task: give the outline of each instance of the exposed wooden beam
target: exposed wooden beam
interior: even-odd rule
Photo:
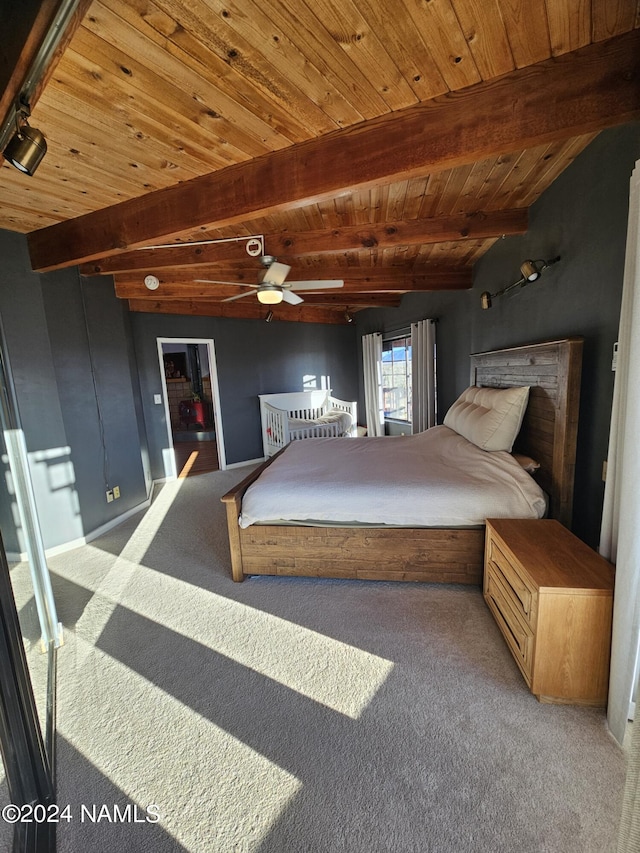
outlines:
[[[290,259],[295,256],[324,254],[375,248],[383,249],[404,245],[415,245],[484,238],[526,233],[528,225],[528,212],[525,208],[501,211],[477,212],[462,215],[354,226],[294,233],[265,235],[265,246],[268,253],[276,255],[286,254]],[[247,259],[242,242],[222,242],[205,245],[185,244],[179,247],[136,250],[94,260],[81,266],[81,274],[89,275],[193,265],[202,265],[227,261],[242,261]]]
[[[187,300],[191,299],[220,300],[237,295],[243,291],[237,287],[211,284],[199,284],[187,282],[163,282],[156,291],[150,292],[141,280],[123,280],[115,278],[115,293],[118,298],[136,300],[147,300],[151,299],[166,300]],[[245,292],[256,292],[249,288],[245,288]]]
[[[394,292],[469,289],[472,285],[472,272],[470,268],[448,270],[430,269],[419,269],[409,270],[403,267],[324,267],[317,269],[310,267],[297,267],[288,276],[289,281],[319,279],[343,279],[344,285],[339,292]],[[156,275],[160,282],[160,287],[165,295],[197,297],[205,298],[217,286],[216,282],[234,282],[256,284],[257,270],[209,268],[201,269],[180,268],[164,270],[149,269],[134,275],[129,273],[116,276],[116,294],[128,298],[136,298],[141,294],[149,294],[144,285],[144,276],[148,273]],[[195,281],[196,277],[213,280],[203,283]]]
[[[469,239],[479,239],[526,233],[528,226],[528,212],[525,208],[512,210],[480,211],[464,215],[381,223],[305,232],[287,233],[265,237],[266,245],[270,253],[292,257],[310,254],[320,254],[378,248],[382,249],[408,245],[425,245]]]
[[[326,292],[321,291],[316,293],[303,292],[299,294],[304,300],[305,304],[312,305],[332,305],[344,308],[387,307],[399,307],[403,294],[399,292],[395,293],[383,293]]]
[[[251,260],[241,242],[222,242],[205,245],[193,245],[185,244],[179,247],[163,248],[146,248],[102,258],[81,265],[80,272],[84,275],[106,274],[170,267],[222,263],[226,262],[245,263]]]
[[[33,269],[50,270],[90,260],[200,228],[227,226],[296,206],[331,198],[342,192],[379,185],[468,164],[487,157],[598,130],[640,118],[640,30],[563,54],[483,83],[284,149],[31,233],[28,237]]]
[[[199,300],[167,301],[148,299],[146,300],[128,300],[129,309],[134,312],[155,313],[197,316],[212,316],[229,318],[265,320],[269,310],[269,306],[261,306],[253,302],[249,304],[210,302]],[[280,304],[271,308],[274,320],[298,322],[347,325],[348,321],[343,310],[318,307],[293,306],[286,304]]]
[[[150,294],[144,285],[128,283],[116,283],[115,292],[119,298],[133,300],[176,301],[197,300],[219,302],[230,297],[236,296],[243,291],[230,287],[183,285],[162,287]],[[397,307],[400,303],[403,294],[399,291],[393,292],[355,292],[340,290],[299,293],[307,304],[322,305],[377,307]],[[247,289],[245,292],[255,297],[255,291]]]

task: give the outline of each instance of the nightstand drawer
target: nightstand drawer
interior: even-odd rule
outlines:
[[[614,567],[554,519],[488,519],[485,553],[484,598],[530,690],[540,701],[603,706],[607,702],[614,577]]]
[[[537,591],[528,586],[493,539],[490,539],[488,545],[488,554],[489,564],[500,578],[501,582],[514,610],[521,616],[530,627],[534,626],[537,604]]]
[[[534,640],[533,633],[519,615],[519,598],[515,606],[511,588],[504,585],[504,576],[490,564],[485,576],[485,584],[484,597],[493,614],[500,629],[529,686],[531,685],[531,680]]]

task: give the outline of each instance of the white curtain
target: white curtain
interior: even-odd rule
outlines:
[[[411,324],[412,367],[412,433],[419,433],[436,424],[435,366],[435,323],[428,319],[417,322]]]
[[[367,335],[362,337],[363,353],[363,364],[366,420],[368,436],[384,436],[384,415],[382,393],[382,336],[379,332]]]
[[[629,216],[623,290],[607,469],[600,546],[600,553],[616,565],[611,667],[608,712],[608,723],[613,734],[621,744],[624,737],[633,693],[640,634],[640,448],[638,440],[640,433],[640,161],[637,162],[631,180]]]

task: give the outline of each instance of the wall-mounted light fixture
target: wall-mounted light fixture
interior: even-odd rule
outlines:
[[[480,297],[482,309],[488,309],[492,307],[492,300],[496,298],[504,295],[516,287],[523,287],[532,282],[537,280],[548,267],[560,261],[560,255],[548,260],[526,260],[521,264],[520,271],[522,276],[519,280],[508,286],[493,294],[488,291],[482,292]]]
[[[266,315],[264,320],[269,324],[272,320],[274,315],[272,310],[269,310]]]
[[[47,147],[45,138],[39,129],[29,127],[28,120],[30,113],[29,104],[17,104],[14,117],[15,130],[3,150],[4,158],[22,172],[32,176],[46,153]]]

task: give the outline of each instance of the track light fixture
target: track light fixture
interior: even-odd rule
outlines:
[[[481,305],[482,309],[488,309],[492,307],[492,296],[489,291],[484,291],[481,295]]]
[[[493,294],[488,291],[482,292],[480,297],[482,309],[488,309],[492,307],[492,300],[507,293],[517,287],[523,287],[532,282],[537,280],[548,267],[560,261],[560,255],[548,260],[526,260],[521,264],[520,269],[522,277],[514,283]]]
[[[25,104],[20,104],[16,107],[15,116],[16,129],[3,151],[3,157],[15,167],[24,173],[32,176],[46,153],[47,147],[46,141],[42,133],[37,129],[29,126],[28,119],[30,112],[29,106]]]
[[[34,8],[38,6],[48,7],[42,16],[42,22],[46,24],[46,29],[42,34],[40,43],[24,73],[18,89],[19,93],[16,102],[0,119],[0,149],[5,159],[25,174],[33,175],[47,150],[45,138],[40,131],[27,125],[31,107],[37,98],[38,90],[42,89],[53,59],[60,50],[61,43],[70,25],[77,19],[79,0],[57,0],[57,3],[33,4]]]
[[[344,316],[347,323],[353,323],[353,317],[349,311],[345,311],[345,312]]]
[[[269,310],[266,315],[264,320],[269,324],[272,320],[274,315],[272,310]]]

